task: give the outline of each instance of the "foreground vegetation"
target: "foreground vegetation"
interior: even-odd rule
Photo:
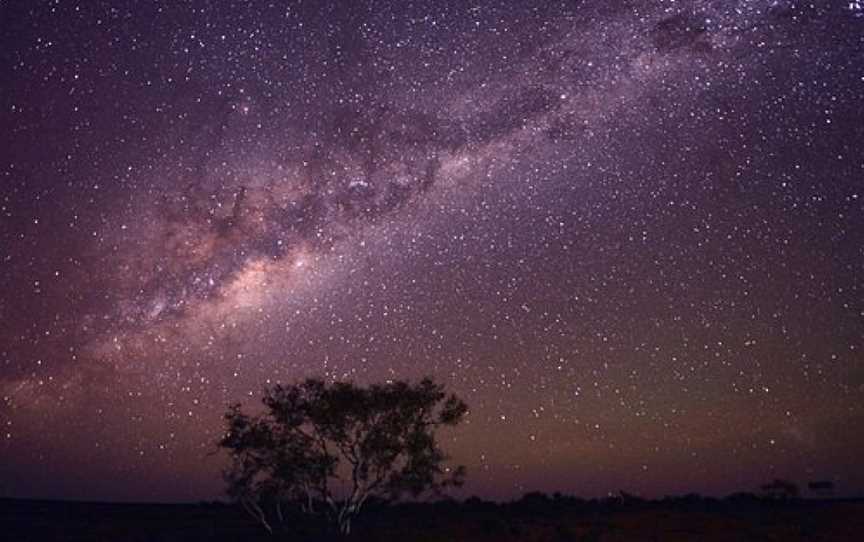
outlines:
[[[436,432],[441,428],[457,425],[467,413],[468,406],[455,395],[446,393],[444,386],[426,378],[415,384],[405,381],[394,381],[365,387],[349,382],[327,382],[317,379],[265,389],[263,400],[265,412],[255,415],[245,414],[239,404],[232,406],[226,414],[226,432],[219,444],[231,457],[231,466],[225,473],[229,496],[238,503],[271,535],[288,534],[296,523],[319,522],[346,537],[351,532],[353,523],[369,501],[392,505],[406,495],[416,498],[424,494],[440,494],[445,487],[462,485],[465,467],[448,468],[446,455],[438,445]]]
[[[371,505],[366,516],[356,526],[355,532],[348,540],[363,542],[406,541],[429,542],[529,542],[722,541],[805,541],[842,542],[862,539],[864,531],[864,500],[831,500],[765,499],[746,494],[720,500],[693,496],[646,501],[627,496],[589,501],[563,496],[527,495],[516,502],[497,504],[476,499],[390,506]],[[110,541],[161,542],[198,541],[264,541],[277,539],[263,531],[238,505],[215,503],[176,505],[75,503],[64,502],[0,500],[0,522],[5,540],[26,541]],[[321,526],[300,517],[283,539],[296,540],[322,540]]]

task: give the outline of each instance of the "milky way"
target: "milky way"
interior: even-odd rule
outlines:
[[[650,496],[695,491],[714,494],[753,489],[769,479],[833,480],[841,494],[856,494],[864,485],[857,459],[864,453],[864,109],[864,6],[860,2],[772,0],[493,2],[36,2],[0,2],[0,262],[0,451],[0,496],[165,500],[217,498],[225,459],[215,452],[225,407],[236,400],[253,406],[265,385],[312,376],[368,382],[433,375],[464,397],[471,407],[467,423],[444,437],[447,450],[470,470],[465,492],[506,499],[532,489],[598,496],[621,489]]]

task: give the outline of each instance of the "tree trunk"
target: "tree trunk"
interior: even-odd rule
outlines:
[[[350,535],[351,531],[351,516],[349,515],[344,516],[346,517],[340,518],[339,523],[339,532],[342,536],[346,537]]]
[[[273,534],[273,530],[266,518],[266,514],[256,502],[241,497],[241,502],[245,510],[254,518],[261,523],[264,528],[271,534]]]

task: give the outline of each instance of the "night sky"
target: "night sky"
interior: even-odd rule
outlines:
[[[534,489],[598,497],[621,489],[641,495],[750,491],[773,478],[834,481],[840,495],[864,490],[864,138],[864,3],[846,0],[548,1],[74,1],[0,0],[0,496],[122,500],[212,499],[220,496],[226,456],[215,453],[228,403],[257,404],[263,386],[315,376],[366,383],[431,375],[462,396],[472,408],[466,423],[442,436],[446,450],[469,470],[465,493],[506,499]]]

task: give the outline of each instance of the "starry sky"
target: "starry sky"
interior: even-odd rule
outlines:
[[[440,436],[454,460],[469,467],[467,494],[506,499],[533,489],[599,497],[621,489],[646,496],[747,491],[770,479],[833,480],[842,495],[864,487],[864,154],[864,3],[844,0],[544,1],[258,1],[1,0],[0,22],[0,496],[122,500],[187,500],[219,497],[226,458],[215,452],[228,403],[256,404],[263,386],[313,376],[366,383],[431,375],[462,396],[472,408],[465,424]]]

